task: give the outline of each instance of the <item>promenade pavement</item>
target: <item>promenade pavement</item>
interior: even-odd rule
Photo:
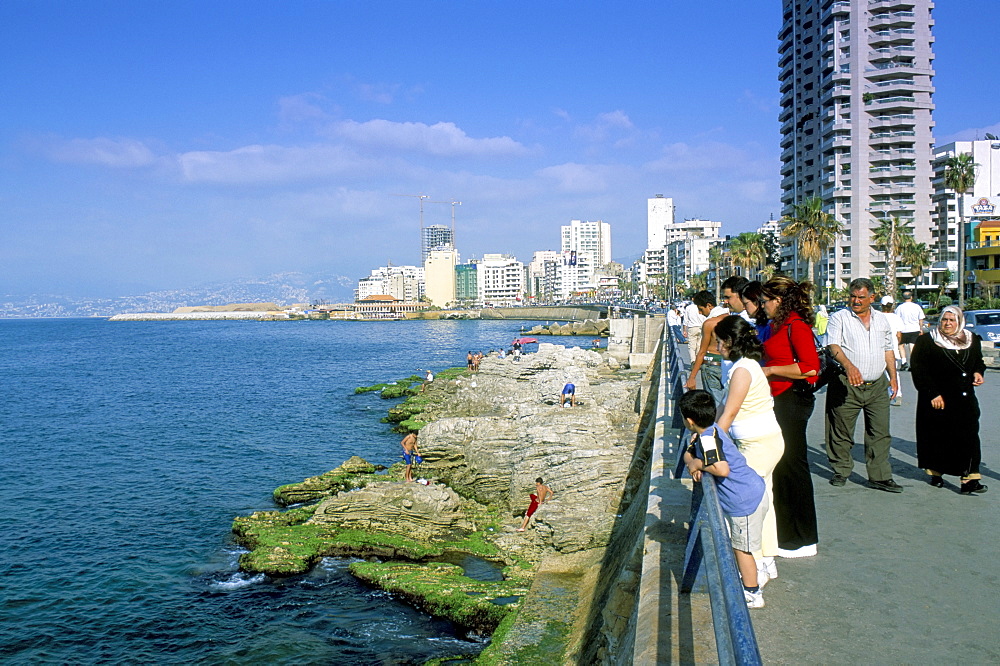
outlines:
[[[825,389],[817,394],[817,404],[808,426],[809,455],[818,515],[819,539],[817,557],[777,560],[779,577],[764,588],[765,607],[751,613],[763,661],[775,664],[851,664],[1000,663],[1000,564],[997,552],[1000,530],[1000,371],[986,370],[985,383],[977,392],[982,411],[983,483],[990,488],[984,495],[960,496],[957,477],[945,477],[946,488],[931,487],[923,470],[916,466],[915,419],[915,393],[909,373],[902,371],[903,407],[891,407],[892,463],[895,480],[905,488],[901,495],[867,488],[863,452],[863,418],[859,418],[854,450],[855,468],[845,487],[834,487],[827,483],[832,474],[824,449]]]

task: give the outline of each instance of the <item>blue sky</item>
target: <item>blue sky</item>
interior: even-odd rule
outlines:
[[[776,35],[781,19],[780,2],[437,2],[248,2],[5,0],[0,10],[0,292],[113,296],[289,270],[327,271],[359,278],[377,265],[415,263],[419,252],[418,199],[392,195],[425,193],[433,201],[456,201],[457,238],[463,258],[494,252],[513,253],[526,262],[535,249],[558,249],[559,226],[574,218],[611,222],[615,257],[638,255],[645,246],[646,199],[659,193],[674,197],[679,216],[722,220],[724,234],[751,230],[779,210]],[[941,143],[1000,129],[997,52],[992,30],[1000,21],[997,0],[940,1],[936,9],[936,137]],[[425,203],[425,224],[450,223],[451,205]]]

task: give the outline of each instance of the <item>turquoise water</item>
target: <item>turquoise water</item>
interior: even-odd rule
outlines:
[[[308,575],[277,580],[237,572],[238,547],[231,540],[232,517],[274,507],[269,497],[276,486],[328,471],[353,454],[387,466],[398,459],[398,437],[379,421],[389,404],[372,394],[352,395],[356,386],[464,364],[465,351],[508,344],[518,332],[519,323],[491,321],[389,322],[112,322],[87,320],[0,321],[2,396],[0,403],[0,500],[5,516],[0,542],[0,661],[7,663],[217,663],[406,664],[483,647],[474,637],[463,636],[448,622],[433,619],[357,582],[346,572],[347,560],[329,558]]]

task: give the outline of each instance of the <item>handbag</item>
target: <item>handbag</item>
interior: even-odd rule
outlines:
[[[838,374],[842,372],[840,364],[835,361],[827,346],[823,345],[810,326],[819,363],[819,368],[816,382],[811,384],[805,379],[793,380],[793,389],[800,393],[815,393],[825,386]],[[790,349],[792,350],[793,359],[797,364],[800,360],[795,357],[794,348],[791,338],[790,324],[787,328]]]

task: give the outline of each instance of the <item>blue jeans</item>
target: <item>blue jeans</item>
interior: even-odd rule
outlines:
[[[703,388],[713,396],[717,407],[722,404],[725,398],[725,390],[722,383],[722,375],[721,366],[717,365],[711,365],[706,362],[700,368],[701,381]]]

